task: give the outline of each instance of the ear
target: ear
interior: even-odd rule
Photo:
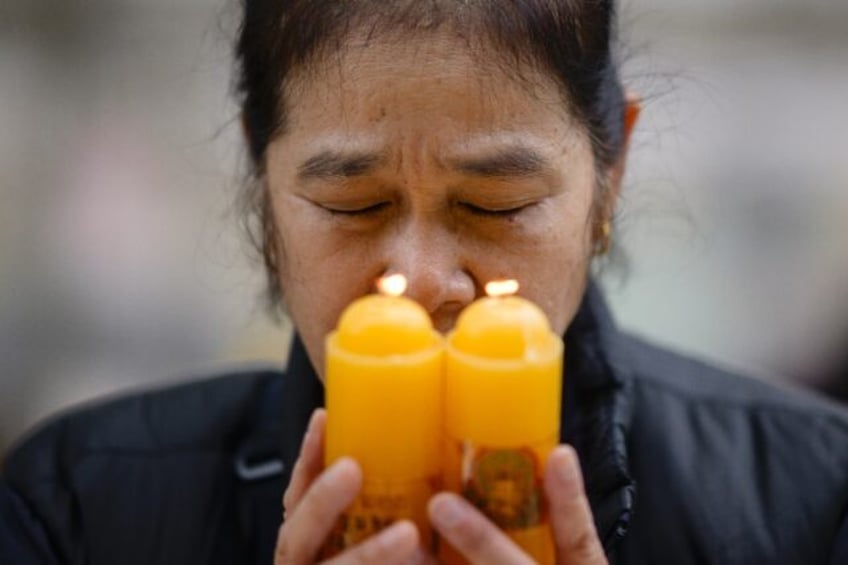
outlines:
[[[627,156],[629,152],[631,137],[640,116],[642,108],[640,96],[629,89],[625,94],[625,106],[623,116],[623,142],[621,151],[618,159],[609,172],[607,178],[608,186],[607,201],[604,206],[606,214],[605,218],[609,219],[615,209],[620,192],[622,182],[626,167]]]

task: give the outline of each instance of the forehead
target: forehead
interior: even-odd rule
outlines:
[[[338,130],[346,127],[371,128],[387,123],[449,128],[459,126],[480,133],[504,132],[517,128],[535,128],[553,133],[579,129],[568,109],[560,89],[553,79],[529,65],[510,69],[506,57],[490,48],[473,46],[446,32],[401,39],[389,38],[376,41],[354,35],[342,48],[313,61],[294,74],[286,86],[287,131],[309,128]]]

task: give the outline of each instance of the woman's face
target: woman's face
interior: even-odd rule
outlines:
[[[591,253],[596,179],[591,147],[585,131],[567,112],[554,82],[528,71],[520,81],[470,53],[466,46],[446,37],[350,47],[299,78],[288,90],[288,129],[270,145],[267,156],[267,180],[278,233],[279,279],[287,306],[316,370],[322,375],[324,338],[333,329],[343,309],[356,298],[374,291],[374,282],[383,275],[401,273],[409,280],[408,295],[427,309],[438,331],[449,331],[462,309],[484,294],[484,285],[493,279],[518,279],[522,294],[545,310],[555,332],[563,332],[575,313],[585,287]]]

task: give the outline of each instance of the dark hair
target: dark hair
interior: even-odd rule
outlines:
[[[394,34],[422,34],[446,28],[471,45],[488,47],[507,64],[508,71],[520,78],[522,68],[537,68],[557,81],[570,112],[580,121],[590,136],[597,169],[601,175],[615,163],[623,149],[625,99],[614,51],[616,15],[615,0],[243,0],[243,18],[236,47],[237,78],[236,91],[240,103],[254,181],[263,177],[267,147],[287,126],[286,88],[294,73],[340,49],[353,32],[364,32],[370,38]],[[273,237],[275,232],[268,193],[259,182],[247,185],[243,200],[252,223],[247,226],[255,244],[262,252],[271,282],[272,299],[280,298],[273,279],[277,264]]]

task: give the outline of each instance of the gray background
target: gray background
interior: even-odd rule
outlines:
[[[129,387],[146,387],[223,369],[234,362],[284,362],[287,331],[264,316],[260,295],[263,274],[251,260],[231,204],[241,180],[243,156],[230,88],[230,45],[236,4],[235,0],[0,0],[0,451],[32,423],[63,406]],[[810,382],[823,378],[848,343],[848,170],[848,1],[633,0],[622,7],[626,83],[645,96],[645,113],[635,140],[616,237],[627,259],[601,269],[619,323],[667,344],[759,377]]]

